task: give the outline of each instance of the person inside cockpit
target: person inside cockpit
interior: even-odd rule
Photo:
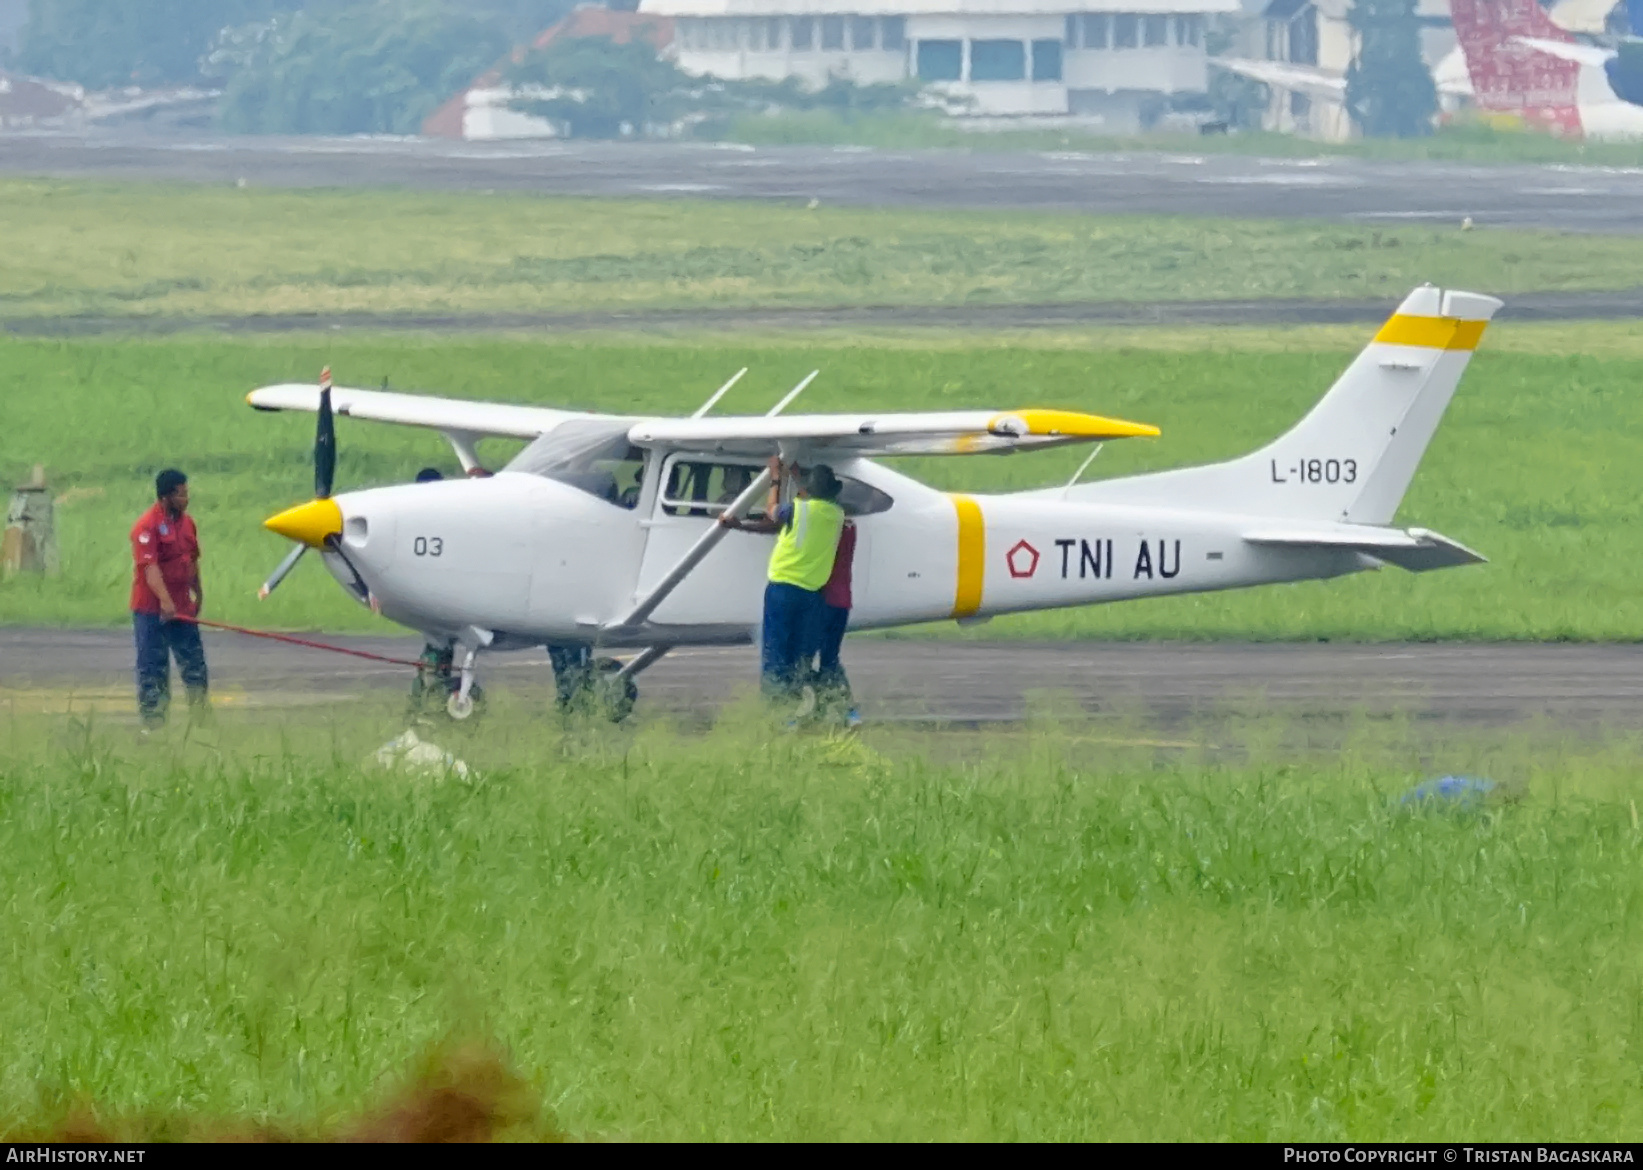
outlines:
[[[752,484],[755,472],[753,468],[741,465],[729,465],[724,467],[722,475],[722,489],[714,503],[728,507]]]

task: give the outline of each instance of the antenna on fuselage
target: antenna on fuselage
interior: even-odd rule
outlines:
[[[779,414],[799,396],[819,375],[819,369],[812,371],[797,385],[773,407],[768,411],[765,417],[773,417]]]
[[[747,366],[739,370],[727,381],[701,406],[689,417],[694,419],[703,417],[748,371]]]
[[[1100,453],[1105,444],[1097,443],[1090,453],[1077,469],[1063,488],[1063,494],[1069,492]]]

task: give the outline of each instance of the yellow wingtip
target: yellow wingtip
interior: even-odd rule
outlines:
[[[1019,433],[1039,437],[1059,437],[1098,440],[1134,437],[1157,437],[1162,433],[1156,426],[1072,411],[1037,408],[1030,408],[999,416],[990,423],[990,429],[1002,433]]]
[[[264,521],[266,528],[282,536],[317,549],[324,547],[325,538],[341,534],[343,522],[340,508],[333,499],[318,499],[287,509]]]

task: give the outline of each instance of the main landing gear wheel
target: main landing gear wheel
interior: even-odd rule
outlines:
[[[638,688],[631,679],[621,676],[622,664],[614,659],[599,659],[594,664],[594,677],[591,688],[592,694],[598,709],[612,722],[622,722],[630,715],[639,696]]]

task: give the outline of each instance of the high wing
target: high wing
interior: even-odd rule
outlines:
[[[1268,60],[1220,57],[1208,59],[1208,63],[1257,81],[1326,101],[1345,101],[1347,86],[1345,74],[1293,63]],[[1452,68],[1446,73],[1441,69],[1435,78],[1439,92],[1448,96],[1471,97],[1473,92],[1469,77],[1464,76],[1464,58],[1459,76]]]
[[[1208,59],[1210,64],[1266,84],[1328,100],[1342,101],[1346,93],[1345,75],[1307,66],[1277,61],[1218,57]]]
[[[531,440],[569,419],[590,417],[584,413],[553,409],[341,387],[332,388],[334,413],[352,418],[430,428],[446,433],[474,437],[507,437]],[[247,401],[255,409],[267,411],[318,411],[320,387],[310,384],[280,384],[263,387],[248,394]]]
[[[764,457],[782,452],[823,449],[841,456],[984,453],[1037,449],[1075,443],[1160,434],[1156,427],[1070,411],[1031,409],[1011,412],[979,411],[636,419],[628,435],[638,445]],[[335,414],[353,418],[430,428],[442,432],[461,452],[471,452],[472,441],[488,436],[533,439],[572,419],[604,418],[619,424],[620,418],[553,409],[338,387],[332,391]],[[307,384],[279,384],[253,390],[246,401],[260,411],[318,411],[319,387]]]
[[[818,450],[845,456],[919,455],[997,453],[1160,434],[1158,427],[1058,409],[1029,409],[1010,412],[982,411],[864,414],[824,414],[777,416],[738,416],[643,420],[629,430],[630,441],[641,446],[655,446],[758,457]]]
[[[1616,56],[1615,50],[1592,45],[1556,41],[1542,38],[1518,36],[1513,38],[1513,42],[1557,58],[1573,62],[1588,67],[1602,68],[1608,61]]]

